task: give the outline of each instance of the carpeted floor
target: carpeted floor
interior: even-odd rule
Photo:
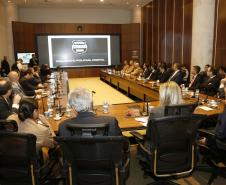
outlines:
[[[97,92],[93,95],[94,102],[94,105],[102,105],[105,100],[110,104],[129,103],[134,101],[132,100],[126,96],[110,86],[100,80],[99,77],[93,77],[91,78],[73,78],[69,79],[69,84],[70,90],[74,90],[72,89],[80,87],[86,88],[92,91],[93,91]]]

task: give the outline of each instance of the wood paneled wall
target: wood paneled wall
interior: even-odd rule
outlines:
[[[192,28],[193,0],[154,0],[142,8],[142,23],[143,45],[143,61],[147,63],[154,63],[165,62],[170,65],[174,62],[178,62],[185,65],[190,69],[191,57]]]
[[[213,56],[213,64],[215,67],[219,67],[222,66],[226,67],[226,1],[224,0],[216,0],[215,23],[214,43],[213,47],[214,49]]]
[[[132,55],[131,51],[136,50],[140,53],[140,24],[127,24],[123,25],[119,24],[83,24],[61,23],[31,23],[17,22],[13,22],[12,26],[13,30],[14,49],[15,53],[20,52],[33,52],[37,53],[36,36],[38,34],[117,34],[121,35],[121,61],[126,59],[130,59]],[[101,68],[91,68],[87,67],[89,68],[84,68],[68,69],[69,75],[71,77],[82,77],[99,76],[99,72]],[[82,32],[77,31],[77,26],[79,26],[81,25],[83,29]],[[76,71],[75,73],[72,71]]]

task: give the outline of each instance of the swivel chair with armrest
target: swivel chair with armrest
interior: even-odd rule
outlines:
[[[123,162],[123,158],[124,152],[123,148],[126,141],[125,137],[119,136],[75,136],[71,137],[56,137],[55,139],[60,145],[63,151],[64,157],[65,165],[67,169],[66,182],[67,185],[125,185],[127,177],[127,170],[129,166],[129,158]]]
[[[171,116],[160,118],[150,119],[147,126],[146,136],[143,137],[137,133],[131,132],[132,136],[133,134],[137,140],[138,144],[138,158],[143,170],[144,170],[145,174],[150,176],[157,180],[164,180],[161,184],[176,184],[168,180],[178,178],[182,176],[189,175],[193,172],[196,164],[196,133],[199,123],[203,118],[203,116],[197,115],[191,115],[189,116]]]

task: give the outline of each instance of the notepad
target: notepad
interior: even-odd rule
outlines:
[[[206,106],[199,106],[199,108],[205,110],[206,111],[208,111],[215,110],[211,108]]]
[[[148,122],[148,117],[147,116],[145,117],[139,117],[134,119],[139,122],[144,126],[146,127]]]

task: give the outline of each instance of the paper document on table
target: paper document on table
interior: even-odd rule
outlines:
[[[202,110],[208,111],[215,110],[211,108],[206,106],[199,106],[199,108],[204,109]]]
[[[144,117],[139,117],[134,119],[139,122],[144,126],[146,127],[148,122],[148,116]]]

